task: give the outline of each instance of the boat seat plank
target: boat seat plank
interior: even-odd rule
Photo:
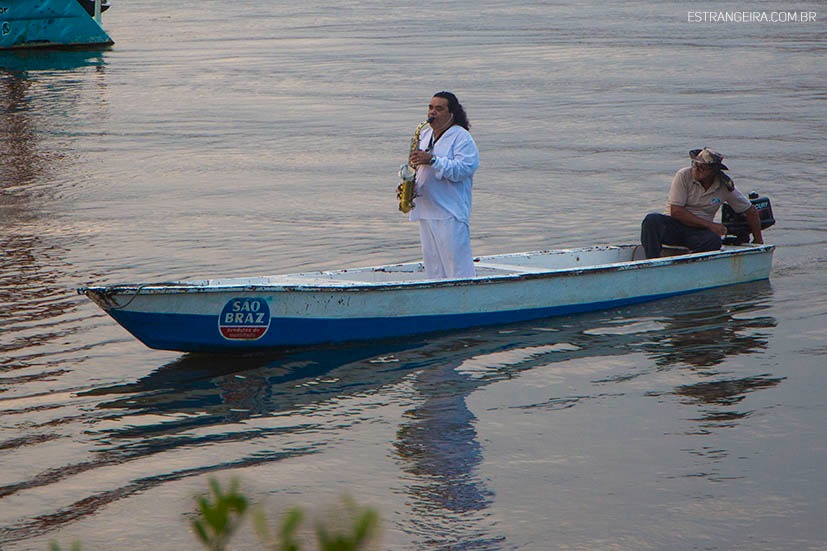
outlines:
[[[535,267],[516,265],[518,264],[509,264],[486,262],[480,262],[475,264],[476,268],[487,269],[511,273],[531,273],[543,271],[548,271],[547,269]]]

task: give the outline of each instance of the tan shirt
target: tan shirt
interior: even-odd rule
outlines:
[[[692,168],[688,167],[679,170],[675,175],[670,188],[666,214],[670,214],[670,207],[674,205],[684,207],[693,214],[702,219],[712,222],[718,210],[724,202],[728,203],[737,214],[745,211],[751,206],[751,202],[733,185],[731,189],[723,182],[721,176],[717,177],[709,189],[705,190],[702,184],[692,179]]]

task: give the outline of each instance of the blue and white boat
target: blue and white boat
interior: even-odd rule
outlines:
[[[105,0],[0,0],[0,50],[7,49],[54,47],[99,47],[112,45],[113,41],[101,26],[101,13],[110,6]]]
[[[83,287],[79,289],[133,335],[151,348],[193,352],[233,351],[398,337],[487,325],[501,324],[613,308],[717,287],[769,279],[774,249],[773,245],[733,245],[714,252],[683,254],[646,260],[640,245],[619,245],[492,255],[476,259],[476,278],[427,280],[422,263],[415,263],[258,277]]]

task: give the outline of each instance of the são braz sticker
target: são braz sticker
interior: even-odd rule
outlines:
[[[219,329],[223,337],[230,340],[256,340],[262,337],[268,330],[270,323],[270,312],[266,301],[261,298],[240,297],[229,300],[225,305],[219,318]]]

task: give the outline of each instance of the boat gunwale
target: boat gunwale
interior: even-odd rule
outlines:
[[[700,262],[710,259],[746,255],[772,253],[776,245],[758,244],[749,244],[715,251],[694,253],[649,259],[645,259],[554,269],[528,269],[514,264],[516,272],[454,279],[421,279],[409,281],[341,281],[331,280],[329,284],[322,285],[308,277],[308,283],[268,284],[223,284],[205,285],[204,280],[163,282],[138,284],[121,284],[79,287],[76,292],[83,295],[100,294],[111,296],[119,294],[144,295],[153,295],[236,292],[327,292],[337,293],[406,290],[449,287],[463,287],[471,285],[485,285],[574,276],[612,271],[622,271],[651,268],[660,266]],[[540,255],[554,253],[590,252],[608,248],[640,247],[640,245],[611,245],[568,249],[546,250],[483,256],[479,259]],[[264,277],[306,277],[310,274],[324,274],[341,273],[347,269]],[[351,269],[353,270],[376,270],[414,264],[402,264]],[[252,279],[253,278],[229,278],[224,281]],[[497,262],[498,266],[507,267],[507,263]]]

